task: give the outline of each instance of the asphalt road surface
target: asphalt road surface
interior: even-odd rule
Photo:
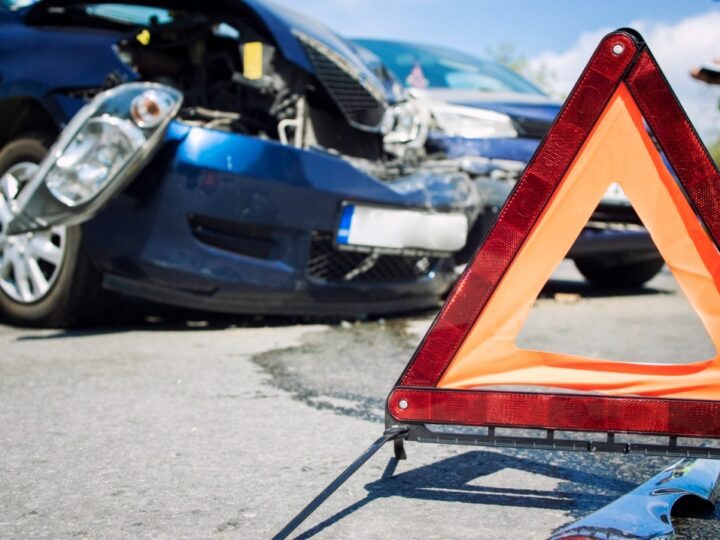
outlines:
[[[281,320],[174,318],[81,331],[38,331],[0,326],[0,538],[269,538],[382,432],[383,401],[431,321],[432,312],[402,318],[337,324],[294,324]],[[382,450],[296,532],[302,538],[540,538],[612,501],[671,463],[672,459],[534,451],[506,451],[409,443],[408,458],[392,470],[391,447]],[[642,290],[604,293],[588,287],[565,262],[537,302],[520,340],[521,345],[625,360],[690,361],[705,358],[714,353],[710,341],[670,275],[664,272]],[[677,519],[677,530],[681,538],[720,538],[719,512]]]

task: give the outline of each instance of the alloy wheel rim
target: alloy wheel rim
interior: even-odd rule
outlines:
[[[31,304],[42,300],[50,291],[57,280],[65,258],[65,246],[67,227],[59,226],[43,231],[6,237],[0,234],[0,290],[16,303]],[[0,176],[0,205],[10,208],[38,169],[38,164],[30,162],[20,162],[12,166]]]

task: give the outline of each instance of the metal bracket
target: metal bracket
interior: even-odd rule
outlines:
[[[557,431],[549,429],[531,431],[545,431],[545,437],[536,437],[519,434],[497,434],[499,427],[470,428],[465,431],[457,431],[433,430],[431,426],[423,424],[408,424],[404,440],[425,443],[453,444],[505,448],[513,448],[591,452],[600,452],[660,456],[720,459],[720,447],[683,445],[678,443],[678,436],[662,436],[647,434],[634,434],[627,437],[652,437],[653,442],[619,441],[616,437],[621,434],[600,432],[576,432],[577,438],[559,437]],[[665,443],[654,441],[656,439],[666,439]],[[507,431],[522,431],[516,428]]]

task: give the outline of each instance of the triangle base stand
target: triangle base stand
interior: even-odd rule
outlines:
[[[526,436],[527,430],[493,427],[465,428],[462,432],[433,429],[426,424],[392,425],[388,415],[386,431],[288,523],[272,540],[281,540],[287,538],[333,494],[388,442],[394,442],[394,456],[397,461],[407,459],[404,445],[405,441],[428,443],[492,447],[500,449],[524,449],[635,454],[651,456],[681,457],[693,460],[701,458],[720,461],[720,448],[679,444],[677,436],[667,436],[664,444],[656,441],[663,438],[653,434],[644,435],[638,434],[631,435],[595,432],[591,433],[580,432],[572,434],[577,437],[572,439],[566,431],[559,438],[555,430],[531,430],[546,432],[544,437]],[[644,437],[652,437],[652,442],[641,442]],[[620,436],[634,439],[620,441]],[[504,431],[514,431],[518,434],[508,434]]]
[[[570,451],[597,453],[612,453],[670,457],[720,459],[720,448],[707,446],[684,444],[678,436],[660,436],[656,434],[630,434],[610,432],[561,432],[551,429],[535,429],[531,430],[497,426],[470,428],[464,426],[460,432],[456,426],[446,426],[435,427],[423,424],[408,424],[402,426],[405,432],[401,440],[396,441],[404,455],[403,441],[427,443],[490,447],[501,449],[524,449]],[[532,437],[528,432],[539,435]]]

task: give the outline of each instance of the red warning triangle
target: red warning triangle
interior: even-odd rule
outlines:
[[[498,220],[461,278],[388,398],[386,411],[393,420],[402,424],[429,423],[593,431],[652,433],[685,436],[720,437],[720,354],[701,362],[676,364],[624,363],[519,348],[515,343],[533,303],[556,266],[563,259],[609,186],[616,182],[621,185],[717,348],[720,352],[720,175],[642,38],[632,30],[618,30],[603,39],[550,130],[499,215]],[[548,388],[551,393],[529,393],[521,390],[529,386]]]

